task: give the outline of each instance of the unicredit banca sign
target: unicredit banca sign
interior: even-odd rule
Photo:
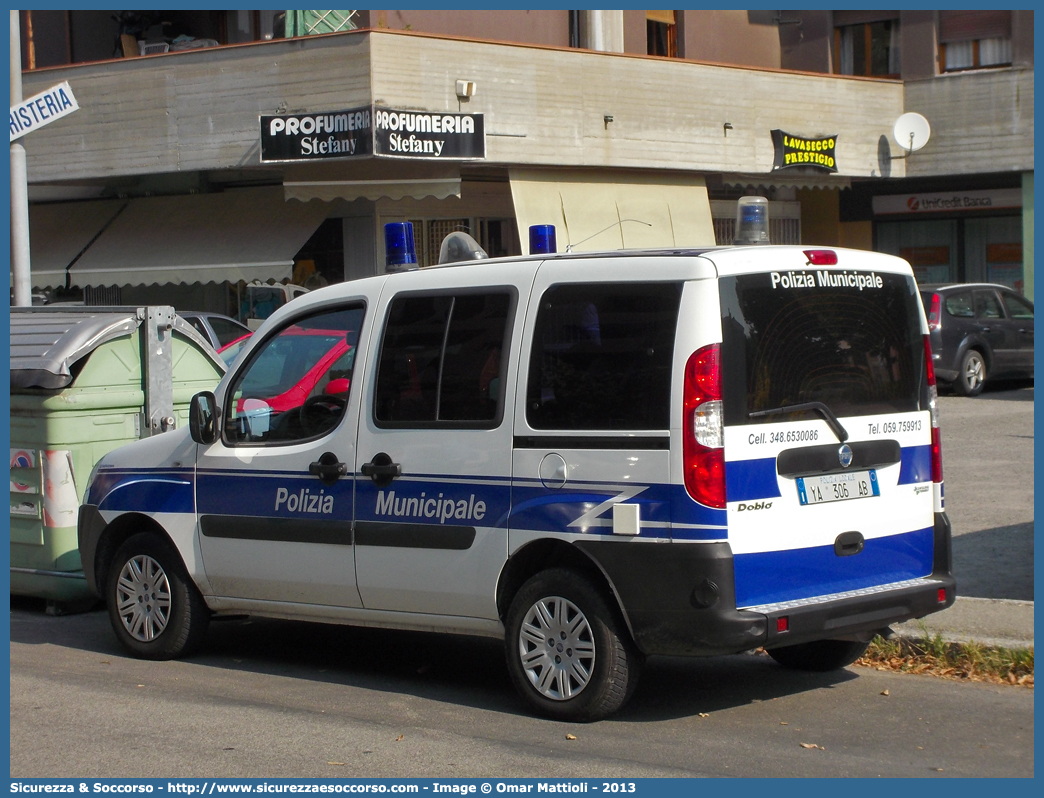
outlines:
[[[1004,208],[1020,208],[1022,204],[1022,192],[1020,188],[960,192],[909,194],[874,196],[872,201],[874,215],[947,213],[977,211]]]
[[[261,163],[374,157],[437,160],[485,159],[483,114],[461,114],[395,110],[371,106],[350,109],[304,114],[260,116]]]

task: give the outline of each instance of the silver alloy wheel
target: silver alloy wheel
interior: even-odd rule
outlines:
[[[595,644],[591,626],[582,612],[575,604],[562,597],[553,596],[540,599],[529,608],[522,622],[519,634],[519,654],[524,671],[532,684],[541,695],[552,700],[568,700],[579,694],[590,682],[595,662]]]
[[[119,576],[116,587],[116,598],[118,613],[127,632],[139,642],[152,642],[165,630],[170,617],[171,601],[170,588],[167,576],[158,562],[148,555],[138,555],[126,562]]]
[[[969,390],[974,390],[983,382],[984,376],[984,363],[982,359],[978,354],[973,352],[969,354],[966,360],[964,378],[967,386]]]

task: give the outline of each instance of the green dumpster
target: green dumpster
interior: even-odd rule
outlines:
[[[187,424],[189,401],[196,392],[214,389],[226,366],[201,336],[169,307],[11,308],[10,487],[11,494],[10,529],[11,593],[47,599],[49,612],[71,611],[92,602],[83,577],[77,545],[77,513],[90,471],[103,455],[124,444]]]

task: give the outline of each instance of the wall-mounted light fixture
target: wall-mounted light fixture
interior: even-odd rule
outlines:
[[[727,139],[727,134],[729,130],[734,130],[733,126],[730,122],[726,121],[723,125],[723,134]]]
[[[603,117],[604,125],[607,130],[608,125],[614,121],[613,115],[609,114],[605,114]]]
[[[460,80],[456,80],[456,96],[461,100],[465,100],[471,98],[476,94],[477,85],[474,81]]]

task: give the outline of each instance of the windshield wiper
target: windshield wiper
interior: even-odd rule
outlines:
[[[767,410],[757,411],[749,413],[749,418],[765,417],[812,411],[822,417],[841,443],[845,442],[848,437],[848,433],[831,410],[823,402],[807,402]]]

